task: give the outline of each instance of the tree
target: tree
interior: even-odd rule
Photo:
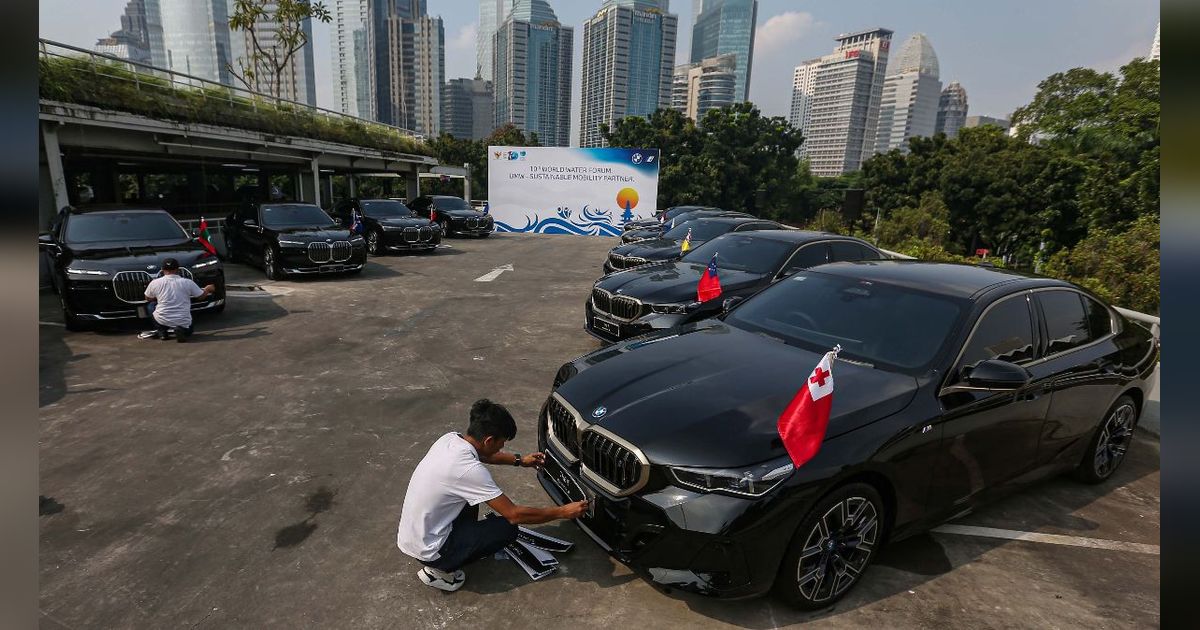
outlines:
[[[239,73],[231,64],[226,64],[229,71],[250,90],[262,92],[263,79],[267,80],[268,93],[277,99],[281,98],[284,74],[295,54],[301,51],[310,42],[303,26],[306,20],[314,19],[326,23],[332,22],[332,15],[323,3],[306,0],[234,0],[228,27],[233,31],[244,31],[249,37],[247,57],[237,59]],[[273,42],[265,46],[261,38],[265,38],[264,31],[269,31],[273,36]],[[293,72],[291,94],[298,99],[298,88]]]
[[[1111,303],[1146,313],[1157,313],[1159,309],[1160,229],[1158,217],[1154,215],[1144,215],[1134,220],[1128,228],[1122,231],[1096,229],[1071,249],[1061,251],[1051,257],[1042,270],[1044,274],[1073,282],[1087,288]]]

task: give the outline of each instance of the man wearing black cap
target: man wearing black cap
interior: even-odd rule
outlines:
[[[162,264],[162,275],[150,282],[145,291],[147,301],[155,303],[153,314],[156,324],[155,338],[167,340],[168,329],[175,328],[177,342],[185,342],[193,331],[191,304],[193,299],[209,295],[215,291],[215,286],[211,284],[202,288],[192,280],[179,275],[179,262],[173,258],[165,258]]]

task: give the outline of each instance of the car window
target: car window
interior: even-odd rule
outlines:
[[[1087,296],[1082,296],[1087,314],[1089,325],[1089,330],[1093,339],[1097,339],[1113,333],[1112,320],[1109,309],[1097,301]]]
[[[1031,361],[1034,357],[1034,349],[1032,321],[1027,300],[1024,293],[1000,301],[987,310],[975,328],[964,350],[960,363],[963,368],[973,367],[982,361],[995,359],[1021,364]]]
[[[329,226],[335,223],[320,207],[309,204],[264,204],[261,208],[262,226],[274,229],[304,227],[322,227]]]
[[[778,226],[767,223],[748,223],[738,226],[734,231],[742,232],[777,228]]]
[[[693,241],[707,241],[731,230],[733,225],[729,223],[699,219],[682,224],[677,224],[675,228],[669,230],[664,234],[664,238],[675,240],[681,240],[685,238],[690,228]]]
[[[707,265],[716,254],[718,269],[748,272],[758,274],[772,274],[780,267],[791,250],[792,244],[788,242],[730,233],[713,239],[690,251],[681,259],[685,262]]]
[[[438,197],[435,202],[435,207],[440,210],[473,210],[472,206],[466,201],[460,198],[452,197]]]
[[[851,241],[831,241],[830,245],[832,261],[836,262],[843,261],[855,261],[862,260],[863,256],[863,249],[858,243]]]
[[[394,200],[369,200],[361,203],[363,213],[368,217],[379,218],[405,218],[413,216],[413,212],[409,207],[398,201]]]
[[[795,255],[788,262],[780,275],[789,275],[797,271],[817,266],[829,262],[828,249],[825,243],[814,243],[806,245],[797,251]]]
[[[880,260],[884,257],[875,249],[865,245],[859,244],[861,250],[861,260]]]
[[[1048,341],[1046,354],[1056,354],[1086,344],[1092,340],[1089,328],[1089,320],[1080,294],[1074,291],[1062,290],[1052,290],[1037,293],[1044,315]]]
[[[64,242],[72,244],[161,241],[170,241],[177,242],[191,238],[173,218],[165,212],[132,212],[103,212],[72,215],[66,220]]]

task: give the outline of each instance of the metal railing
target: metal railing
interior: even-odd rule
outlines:
[[[264,105],[272,106],[279,112],[291,112],[293,116],[310,115],[333,121],[347,123],[351,122],[419,139],[425,139],[414,131],[287,99],[233,85],[226,84],[160,67],[133,61],[45,39],[39,39],[39,59],[61,58],[87,61],[89,70],[93,75],[131,82],[137,91],[162,91],[163,87],[155,83],[143,82],[142,74],[165,80],[173,89],[188,88],[198,90],[202,97],[226,102],[235,107],[247,107],[254,111]],[[115,66],[120,67],[133,74],[132,78],[104,71]]]

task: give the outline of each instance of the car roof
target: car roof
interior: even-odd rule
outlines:
[[[461,197],[450,195],[429,195],[430,198],[435,199],[451,199],[466,200]]]
[[[69,214],[85,214],[107,212],[140,213],[166,213],[166,210],[160,207],[132,204],[110,203],[99,203],[70,207]]]
[[[708,216],[698,217],[690,221],[684,223],[684,225],[693,221],[703,221],[711,223],[722,223],[739,225],[745,223],[759,221],[770,222],[774,223],[774,221],[759,218],[751,216],[719,216]]]
[[[770,230],[759,230],[733,233],[740,236],[752,236],[757,238],[796,243],[800,243],[821,240],[850,240],[867,245],[871,245],[854,237],[841,236],[833,233],[816,231],[788,229],[772,229]]]
[[[840,276],[908,288],[960,298],[972,298],[984,292],[1002,285],[1009,285],[1015,290],[1052,286],[1073,287],[1070,283],[1007,269],[958,263],[947,263],[913,260],[876,260],[870,261],[830,263],[814,268],[814,272]]]
[[[395,198],[361,198],[356,201],[363,202],[389,201],[401,201],[401,199]]]

